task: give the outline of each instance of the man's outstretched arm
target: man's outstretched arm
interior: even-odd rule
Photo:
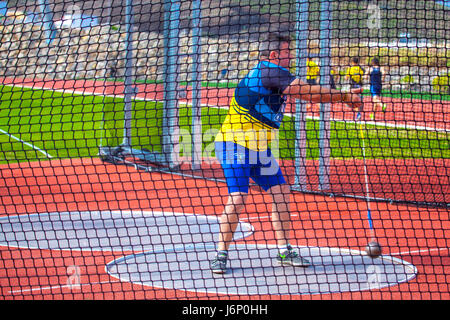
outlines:
[[[339,103],[341,102],[346,104],[355,111],[359,111],[362,106],[362,101],[360,93],[362,93],[362,89],[354,89],[349,92],[344,92],[337,90],[332,89],[328,87],[316,85],[310,85],[304,82],[297,78],[287,87],[283,93],[291,96],[296,99],[303,100],[310,102],[317,103]]]

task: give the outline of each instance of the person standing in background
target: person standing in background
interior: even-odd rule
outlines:
[[[373,107],[373,113],[370,114],[370,119],[374,120],[375,116],[375,112],[382,110],[384,113],[386,110],[386,105],[382,101],[381,96],[382,88],[382,84],[385,76],[384,71],[381,67],[380,63],[378,58],[372,58],[370,65],[369,73],[370,79],[370,91],[372,99]]]
[[[358,57],[353,57],[351,61],[351,66],[347,69],[346,76],[350,83],[350,88],[353,89],[358,88],[362,88],[363,82],[362,82],[365,71],[360,65]]]

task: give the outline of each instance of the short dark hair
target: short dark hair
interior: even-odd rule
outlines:
[[[269,57],[271,51],[279,51],[283,42],[284,44],[285,42],[289,43],[291,42],[291,38],[290,37],[286,35],[282,35],[278,33],[269,33],[268,37],[260,44],[260,55],[265,57]]]
[[[351,61],[356,64],[359,64],[359,58],[357,57],[353,57]]]
[[[372,64],[376,66],[380,66],[380,62],[378,58],[373,58],[371,61]]]

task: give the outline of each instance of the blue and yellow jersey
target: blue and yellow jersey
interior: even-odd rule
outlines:
[[[352,84],[362,84],[362,80],[364,73],[364,69],[359,66],[353,66],[349,68],[348,68],[346,74]]]
[[[267,61],[260,61],[238,85],[231,100],[230,105],[229,112],[224,121],[215,141],[220,142],[220,141],[233,142],[255,151],[263,151],[267,149],[269,144],[279,128],[282,121],[286,98],[284,97],[283,92],[295,78],[288,70]]]
[[[320,70],[320,69],[316,63],[312,60],[307,60],[307,71],[306,78],[309,79],[315,79],[319,76]]]

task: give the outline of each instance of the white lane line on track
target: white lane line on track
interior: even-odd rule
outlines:
[[[33,287],[35,288],[17,290],[9,291],[9,293],[13,294],[38,291],[46,291],[56,289],[73,288],[70,290],[74,291],[79,290],[79,286],[97,285],[108,284],[117,283],[121,282],[116,280],[114,281],[108,281],[89,283],[83,283],[68,285],[60,285],[44,287]]]
[[[450,248],[433,248],[429,249],[424,249],[409,251],[405,251],[397,253],[389,253],[389,255],[409,255],[423,253],[427,253],[443,251],[449,251],[450,249]]]

